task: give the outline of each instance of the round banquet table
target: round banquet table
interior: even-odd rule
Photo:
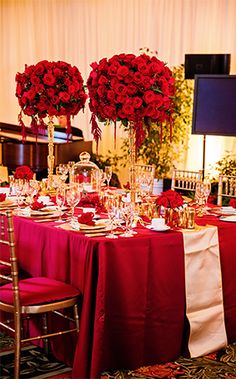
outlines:
[[[101,371],[112,368],[135,368],[140,366],[170,361],[178,357],[185,352],[187,344],[187,330],[185,312],[185,275],[183,237],[180,230],[172,230],[161,233],[151,231],[144,227],[137,227],[138,234],[131,238],[110,239],[103,237],[89,238],[78,232],[59,228],[57,223],[37,223],[30,219],[14,216],[14,223],[20,267],[33,276],[45,276],[70,283],[81,290],[82,296],[79,337],[68,335],[59,337],[51,344],[56,357],[73,366],[72,378],[77,379],[99,379]],[[218,230],[223,287],[224,313],[228,342],[236,342],[236,223],[223,222],[214,216],[206,216],[196,221],[202,225],[210,224],[218,226]]]

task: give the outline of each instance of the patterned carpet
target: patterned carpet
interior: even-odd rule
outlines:
[[[42,379],[46,378],[55,379],[67,379],[71,378],[71,369],[62,363],[57,361],[52,355],[45,355],[41,348],[31,345],[23,347],[21,355],[21,366],[20,377],[23,379]],[[13,344],[13,339],[4,335],[0,333],[0,379],[10,379],[14,378],[14,354],[12,350]]]
[[[192,378],[197,379],[218,379],[222,378],[229,379],[236,379],[236,343],[226,346],[228,347],[216,353],[213,353],[203,357],[190,359],[184,358],[182,357],[174,362],[158,365],[142,367],[132,371],[128,370],[103,372],[101,379],[152,379],[167,378],[171,379],[176,378],[181,379],[182,378],[188,379]]]

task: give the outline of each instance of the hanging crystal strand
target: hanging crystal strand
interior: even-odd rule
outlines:
[[[53,178],[53,172],[55,160],[54,153],[54,129],[53,116],[49,116],[48,129],[48,154],[47,158],[48,168],[48,184],[49,190],[52,186]]]

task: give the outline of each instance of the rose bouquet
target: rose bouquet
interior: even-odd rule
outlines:
[[[103,122],[112,121],[116,124],[118,120],[127,128],[129,122],[133,122],[136,136],[136,147],[140,147],[145,137],[145,133],[150,129],[152,122],[161,125],[165,122],[170,125],[170,134],[171,136],[172,115],[174,108],[173,96],[175,92],[174,79],[170,70],[165,63],[159,60],[155,56],[151,57],[145,54],[138,56],[131,54],[118,54],[109,59],[103,58],[97,63],[95,62],[91,64],[92,70],[88,79],[87,84],[89,95],[89,107],[92,113],[92,132],[97,142],[101,136],[101,131],[97,123],[96,119]]]
[[[14,176],[15,179],[22,179],[29,180],[33,179],[34,174],[32,170],[27,166],[19,166],[18,168],[17,166]]]
[[[31,127],[37,132],[39,126],[45,128],[44,117],[51,116],[67,115],[67,132],[71,132],[70,116],[76,115],[84,106],[87,96],[84,89],[83,80],[78,68],[62,61],[52,62],[45,60],[39,62],[35,65],[25,66],[25,72],[16,74],[16,94],[21,110],[19,117],[19,122],[22,127],[23,135],[25,139],[25,126],[22,119],[22,112],[26,115],[31,116]]]
[[[4,193],[0,193],[0,202],[2,202],[6,200],[6,194]]]
[[[173,190],[168,190],[166,191],[161,193],[161,194],[156,200],[156,205],[158,206],[162,206],[166,208],[168,208],[175,209],[180,207],[183,206],[184,202],[182,196],[177,192]]]

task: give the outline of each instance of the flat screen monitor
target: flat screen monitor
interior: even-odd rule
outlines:
[[[185,54],[185,79],[194,79],[195,75],[209,74],[220,75],[225,75],[230,73],[230,62],[231,54]]]
[[[195,75],[194,97],[193,110],[192,130],[192,134],[227,136],[236,136],[236,75]]]

